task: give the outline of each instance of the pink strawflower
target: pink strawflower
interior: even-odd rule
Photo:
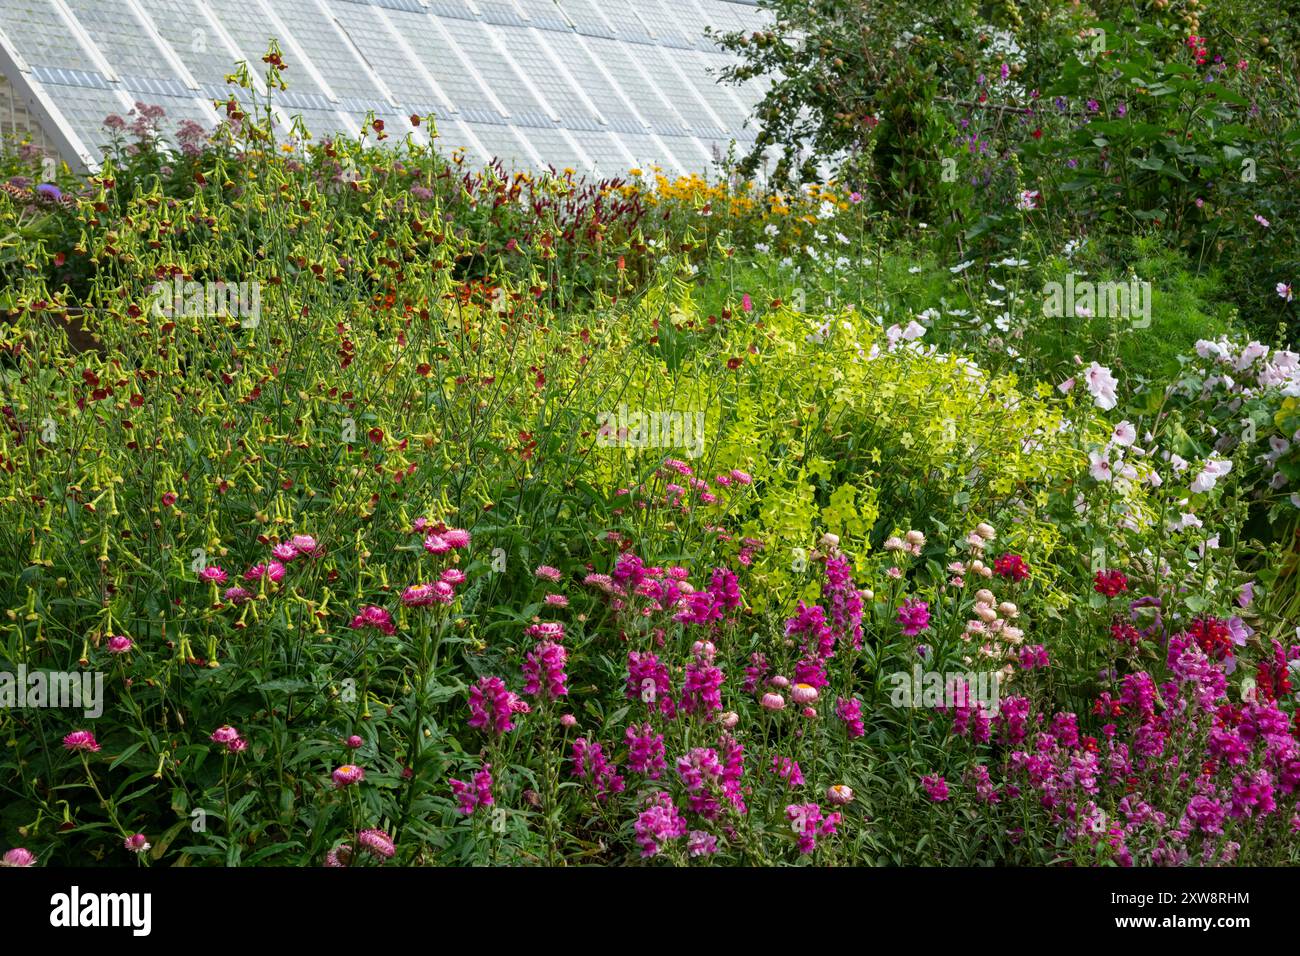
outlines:
[[[836,784],[827,788],[826,796],[828,803],[838,806],[846,805],[854,799],[854,793],[851,787],[843,784]]]
[[[375,628],[390,636],[396,632],[392,617],[388,611],[378,606],[369,605],[362,607],[349,625],[352,629]]]
[[[433,585],[427,584],[416,584],[405,588],[400,595],[403,605],[410,607],[423,607],[432,605],[435,601],[435,593]]]
[[[564,608],[569,605],[569,600],[564,594],[547,594],[544,598],[544,603],[549,606]]]
[[[241,752],[246,749],[247,744],[240,736],[238,731],[230,725],[224,725],[210,735],[210,739],[215,743],[225,745],[230,752]]]
[[[376,856],[385,859],[393,857],[395,853],[395,845],[393,840],[385,831],[375,828],[361,830],[357,835],[357,842],[359,846]]]
[[[555,583],[560,581],[562,576],[561,572],[556,568],[546,565],[541,565],[536,568],[534,573],[537,578]]]
[[[219,585],[225,583],[228,579],[228,573],[218,565],[208,565],[198,572],[198,576],[202,581],[215,583]]]
[[[440,580],[445,583],[454,587],[464,583],[466,579],[466,575],[457,568],[447,568],[440,574]]]
[[[110,653],[117,655],[123,654],[128,652],[133,648],[133,643],[132,639],[126,636],[117,635],[119,636],[112,636],[108,639],[107,646]]]
[[[534,623],[525,629],[525,636],[537,640],[562,643],[565,637],[565,628],[563,622],[553,621]]]
[[[342,844],[328,852],[325,861],[325,867],[338,868],[349,866],[352,859],[352,848],[350,844]]]
[[[760,702],[762,707],[769,712],[777,712],[784,709],[786,703],[784,698],[780,695],[775,693],[770,692],[763,695]]]
[[[332,777],[335,789],[339,789],[359,783],[364,779],[364,770],[359,766],[351,764],[346,764],[333,771]]]
[[[63,739],[64,748],[73,752],[98,752],[101,748],[91,731],[79,730],[68,734]]]
[[[817,688],[807,683],[796,683],[791,690],[791,697],[792,701],[800,706],[815,703],[819,695]]]
[[[471,536],[469,532],[462,529],[448,529],[442,533],[442,538],[451,548],[460,549],[468,547],[471,541]]]
[[[34,865],[36,860],[35,856],[29,851],[22,847],[9,850],[0,858],[0,867],[29,867]]]
[[[246,571],[244,575],[245,580],[250,581],[265,579],[269,580],[273,583],[278,583],[283,579],[286,573],[286,567],[279,561],[273,560],[264,564],[255,564]]]
[[[300,535],[293,535],[289,543],[296,551],[300,556],[313,556],[319,552],[320,548],[315,538],[309,535]]]
[[[127,837],[124,841],[124,847],[127,851],[138,854],[145,852],[152,847],[144,833],[137,833]]]
[[[238,605],[245,603],[252,598],[252,594],[246,589],[240,586],[232,586],[223,593],[223,599],[233,604]]]

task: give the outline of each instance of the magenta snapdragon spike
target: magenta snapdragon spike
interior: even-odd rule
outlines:
[[[921,777],[921,783],[932,801],[941,802],[949,799],[949,790],[945,779],[940,775],[930,774]]]
[[[493,782],[490,763],[484,763],[473,776],[470,783],[453,778],[448,781],[458,805],[458,811],[464,815],[472,815],[478,808],[491,806],[495,803],[492,791]]]
[[[679,776],[688,793],[692,810],[708,819],[716,818],[720,805],[714,791],[718,789],[723,773],[723,768],[714,749],[700,747],[677,759],[676,768]]]
[[[862,716],[862,703],[857,697],[849,698],[837,697],[835,712],[837,717],[846,725],[847,733],[850,738],[858,738],[865,735],[865,728]]]
[[[689,856],[694,857],[714,855],[718,852],[718,842],[716,836],[702,830],[693,830],[689,833],[687,847]]]
[[[573,772],[575,776],[585,780],[594,787],[598,799],[605,800],[610,794],[622,792],[625,786],[624,778],[617,774],[617,766],[604,755],[602,746],[597,742],[590,742],[583,736],[574,741],[572,752]]]
[[[469,705],[471,714],[469,726],[491,734],[500,735],[514,729],[513,714],[531,712],[529,705],[508,689],[500,678],[486,675],[470,688]]]
[[[731,733],[723,733],[719,743],[722,764],[721,787],[723,793],[736,811],[743,814],[747,812],[747,807],[743,798],[742,782],[744,771],[744,747]]]
[[[664,735],[655,732],[648,722],[638,725],[629,725],[624,732],[628,748],[627,766],[631,772],[645,775],[649,779],[658,780],[666,768]]]
[[[657,710],[666,717],[673,717],[676,711],[670,674],[667,666],[655,654],[647,652],[628,651],[628,676],[626,680],[626,697],[631,700],[639,700],[652,710]]]
[[[787,785],[791,788],[804,785],[805,781],[798,763],[791,758],[773,755],[772,762],[772,770],[777,776],[786,781]]]
[[[927,603],[918,599],[908,599],[898,609],[897,618],[902,628],[903,634],[907,636],[915,636],[928,628],[930,623],[930,615]]]
[[[680,709],[691,714],[709,714],[723,709],[721,690],[725,677],[721,669],[701,659],[697,660],[687,665]]]
[[[848,642],[855,649],[861,649],[863,637],[862,625],[863,605],[861,592],[854,586],[849,559],[843,555],[833,555],[826,560],[826,584],[823,590],[823,596],[830,608],[830,625],[838,643]]]
[[[567,676],[564,670],[567,660],[567,652],[562,645],[543,640],[531,651],[527,652],[523,668],[525,680],[524,693],[546,699],[556,699],[568,694],[566,683]]]
[[[661,792],[651,797],[649,806],[639,814],[634,827],[635,838],[641,849],[641,857],[646,858],[656,857],[666,843],[686,835],[688,830],[687,823],[668,795]]]
[[[796,615],[786,621],[785,632],[788,637],[803,637],[803,650],[806,655],[828,658],[834,656],[835,634],[827,623],[825,610],[819,605],[808,606],[799,600]]]
[[[819,836],[834,835],[842,814],[836,812],[823,815],[820,804],[810,802],[799,804],[791,804],[786,807],[786,817],[796,835],[800,854],[809,854],[815,851]]]

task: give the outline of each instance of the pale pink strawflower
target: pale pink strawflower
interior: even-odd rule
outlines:
[[[788,678],[782,675],[777,675],[770,679],[770,685],[783,689],[790,687],[790,682]]]
[[[299,556],[299,551],[290,544],[286,543],[276,544],[272,549],[272,556],[279,561],[287,563],[292,561]]]
[[[537,578],[555,583],[560,581],[562,576],[560,571],[556,568],[546,565],[541,565],[536,568],[534,573]]]
[[[567,728],[572,728],[576,726],[578,722],[576,718],[573,714],[564,714],[560,719],[561,725]]]
[[[443,571],[440,576],[440,580],[448,585],[457,586],[465,582],[466,576],[463,572],[455,568],[448,568]]]
[[[770,712],[775,712],[783,710],[785,706],[785,700],[781,695],[774,693],[768,693],[763,695],[761,702],[762,707]]]
[[[98,752],[101,748],[92,732],[81,730],[70,733],[63,738],[63,745],[65,749],[74,752]]]
[[[401,602],[408,607],[422,607],[432,605],[435,601],[435,594],[433,585],[427,584],[416,584],[405,588],[401,594]]]
[[[364,778],[364,770],[359,765],[345,764],[333,771],[332,777],[335,789],[340,789],[361,782]]]
[[[845,805],[852,801],[854,797],[854,792],[849,786],[842,784],[836,784],[827,788],[826,797],[828,803],[839,806]]]
[[[794,703],[801,705],[811,704],[817,701],[819,695],[817,688],[805,683],[800,683],[795,685],[791,691],[791,697]]]
[[[0,859],[0,867],[29,867],[34,865],[36,858],[32,853],[24,848],[13,848],[5,853]]]
[[[549,606],[559,607],[563,608],[568,606],[569,602],[567,597],[561,594],[547,594],[544,599],[544,603]]]
[[[309,535],[294,535],[289,542],[292,547],[302,556],[311,556],[319,552],[320,548],[315,538]]]

